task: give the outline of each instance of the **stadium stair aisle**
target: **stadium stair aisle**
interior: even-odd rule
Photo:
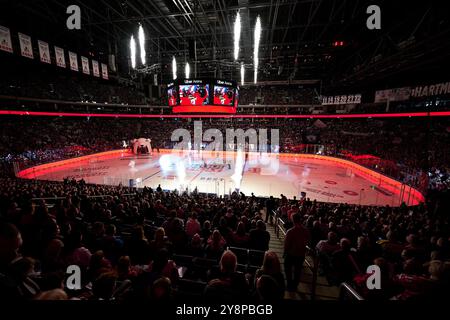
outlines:
[[[304,264],[301,278],[301,282],[297,292],[291,292],[285,291],[285,299],[300,300],[310,300],[310,289],[312,278],[312,271]],[[335,286],[330,286],[324,276],[317,276],[316,296],[316,300],[337,300],[339,295],[339,288]],[[283,247],[283,238],[278,239],[276,235],[274,226],[269,224],[267,230],[270,234],[269,249],[277,253],[277,254],[280,259],[281,269],[284,276],[285,276],[284,270]],[[311,258],[307,257],[311,262]]]

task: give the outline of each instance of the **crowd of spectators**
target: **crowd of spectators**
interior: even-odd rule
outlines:
[[[337,156],[370,154],[394,161],[398,166],[428,170],[431,183],[426,203],[417,207],[381,208],[319,203],[306,200],[289,200],[282,196],[268,204],[265,200],[239,194],[224,198],[208,195],[165,192],[159,188],[138,190],[121,187],[87,185],[83,182],[67,181],[63,183],[18,180],[14,178],[2,178],[0,182],[0,272],[7,275],[0,283],[3,298],[41,299],[166,300],[194,297],[208,301],[231,301],[235,298],[250,301],[274,301],[282,298],[284,290],[297,291],[305,254],[304,247],[292,244],[304,243],[317,249],[320,261],[320,272],[332,286],[345,281],[352,283],[367,299],[410,299],[443,295],[448,288],[449,231],[448,210],[442,199],[448,198],[448,119],[405,119],[311,120],[277,119],[225,119],[202,122],[203,129],[216,128],[225,133],[226,128],[280,129],[280,152],[302,152],[301,145],[327,146],[313,150]],[[150,137],[154,148],[172,147],[171,134],[176,128],[188,128],[193,134],[193,123],[185,119],[129,119],[6,117],[0,129],[0,153],[3,163],[25,162],[29,165],[119,148],[135,137]],[[285,222],[287,228],[294,227],[286,239],[283,273],[279,262],[281,258],[269,248],[270,234],[265,230],[269,219],[264,219],[264,207],[275,210]],[[373,263],[382,269],[382,291],[365,291],[365,268]],[[72,264],[81,266],[83,283],[80,291],[67,288],[65,269]],[[260,258],[250,263],[250,256],[243,257],[247,249]]]
[[[416,207],[366,207],[353,205],[320,203],[306,199],[288,199],[282,195],[278,198],[263,199],[236,193],[225,197],[196,193],[166,192],[159,187],[140,190],[119,186],[88,185],[81,181],[48,182],[2,178],[0,184],[0,295],[3,302],[13,299],[66,300],[167,301],[195,299],[206,302],[275,302],[283,299],[285,290],[297,291],[307,246],[318,250],[320,274],[325,276],[330,285],[338,285],[343,281],[353,284],[366,299],[397,300],[441,298],[448,294],[450,263],[448,193],[430,197],[426,203]],[[273,216],[263,214],[272,208],[285,223],[287,231],[284,249],[284,274],[281,268],[280,257],[269,247],[270,235],[266,228],[273,220]],[[373,264],[381,268],[381,290],[366,291],[366,267]],[[81,273],[80,288],[68,286],[67,266],[78,265]],[[249,252],[254,253],[252,264]]]
[[[139,85],[130,80],[125,83],[118,80],[113,74],[108,81],[92,75],[87,76],[81,73],[46,65],[23,60],[16,57],[4,57],[0,63],[2,74],[0,81],[0,96],[9,96],[27,98],[56,100],[61,101],[72,101],[76,102],[85,101],[100,103],[110,103],[134,105],[141,105],[168,106],[168,100],[166,91],[163,87],[160,95],[146,97],[142,88],[138,89]],[[244,105],[254,104],[265,105],[315,105],[320,104],[317,89],[298,85],[263,85],[259,86],[245,86],[240,88],[239,95],[239,104]]]
[[[148,105],[164,106],[168,105],[167,97],[164,93],[159,97],[155,97],[151,99],[145,99],[144,93],[133,86],[118,83],[114,80],[102,81],[85,77],[70,76],[61,74],[47,78],[41,73],[31,73],[29,77],[23,78],[6,77],[0,80],[0,95],[8,96],[54,100],[63,101],[85,101],[101,103],[125,103],[131,105]],[[275,87],[265,86],[260,86],[256,87],[244,87],[239,90],[239,105],[316,105],[320,104],[314,89],[300,88],[292,88],[289,86],[279,86]]]
[[[63,101],[85,101],[101,103],[125,103],[131,105],[144,105],[167,106],[168,104],[166,93],[164,91],[160,97],[154,97],[146,100],[143,91],[137,89],[136,86],[121,84],[114,80],[103,81],[90,77],[85,77],[77,75],[53,74],[48,76],[44,73],[30,73],[30,75],[24,78],[23,75],[19,77],[5,77],[0,80],[0,95],[8,96],[54,100]],[[321,105],[315,89],[293,86],[250,86],[240,88],[239,93],[239,105],[281,105],[285,106],[294,105]]]
[[[365,299],[384,300],[390,299],[397,300],[442,299],[448,296],[450,281],[450,220],[448,214],[448,189],[445,194],[430,197],[427,203],[414,207],[401,206],[396,208],[390,207],[364,207],[343,204],[339,205],[306,201],[294,202],[282,197],[277,212],[288,228],[293,224],[293,216],[299,215],[309,237],[309,245],[316,249],[319,261],[319,275],[325,276],[330,284],[338,285],[343,282],[351,283]],[[365,282],[371,274],[365,271],[369,265],[377,265],[381,271],[381,290],[369,290]]]
[[[317,91],[315,89],[296,85],[273,86],[269,85],[262,85],[260,86],[248,86],[240,87],[239,94],[239,104],[244,105],[315,105],[320,104]]]
[[[37,118],[29,119],[12,117],[6,118],[0,129],[0,159],[4,162],[23,162],[27,165],[31,165],[65,159],[94,153],[122,148],[124,143],[129,144],[130,140],[140,137],[149,137],[153,139],[155,147],[163,147],[167,141],[170,141],[170,135],[173,130],[185,124],[181,122],[172,122],[160,128],[158,120],[141,121],[135,120],[98,119],[94,118],[73,119],[67,118]]]
[[[284,294],[284,281],[280,271],[280,263],[277,255],[268,250],[270,237],[262,217],[262,202],[253,196],[235,193],[225,198],[195,193],[188,195],[148,188],[139,191],[123,187],[87,185],[82,181],[67,180],[60,183],[27,181],[12,179],[1,179],[0,188],[0,294],[2,301],[13,299],[64,299],[138,301],[164,300],[178,298],[187,298],[200,286],[199,295],[206,300],[218,302],[240,298],[250,301],[280,300]],[[72,290],[66,286],[66,270],[69,265],[78,265],[81,270],[81,288]],[[259,256],[252,270],[242,263],[239,251],[233,251],[233,246],[238,246],[239,250],[250,249]],[[273,285],[280,286],[275,293],[271,291]]]
[[[128,86],[120,85],[111,80],[109,82],[86,78],[81,78],[74,76],[69,76],[61,75],[57,77],[52,77],[46,81],[42,74],[32,74],[25,79],[3,78],[0,82],[0,94],[6,96],[33,98],[63,101],[72,101],[77,102],[84,101],[100,103],[116,103],[135,104],[140,105],[145,104],[145,99],[144,94],[133,86]]]
[[[136,85],[132,85],[130,80],[126,83],[119,83],[119,80],[111,78],[108,80],[84,75],[79,72],[74,72],[66,70],[60,70],[44,65],[30,63],[24,66],[22,60],[16,60],[13,56],[8,59],[1,59],[0,64],[2,71],[2,76],[0,79],[0,96],[7,96],[64,101],[72,101],[77,102],[86,101],[100,103],[136,104],[140,105],[145,104],[145,96],[142,90],[139,90]]]

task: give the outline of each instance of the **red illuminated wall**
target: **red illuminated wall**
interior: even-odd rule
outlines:
[[[120,150],[116,150],[98,153],[90,155],[59,161],[44,164],[25,169],[17,173],[16,177],[27,179],[33,179],[37,178],[42,175],[46,174],[65,167],[70,167],[75,164],[78,165],[82,163],[87,163],[91,160],[96,159],[112,159],[120,157],[127,154],[132,154],[126,149],[122,149]]]
[[[395,118],[418,117],[446,117],[450,116],[450,111],[434,112],[397,113],[355,114],[334,114],[328,115],[324,114],[306,115],[286,115],[274,114],[270,115],[264,114],[227,114],[223,115],[217,114],[178,115],[146,114],[132,114],[122,113],[118,114],[106,113],[84,113],[62,112],[46,112],[30,111],[8,110],[0,110],[0,115],[40,116],[49,116],[60,117],[64,116],[71,117],[93,117],[116,118],[200,118],[291,118],[314,119],[326,119],[339,118],[343,119],[356,118]],[[216,112],[226,113],[226,109],[230,113],[236,113],[236,108],[231,107],[209,106],[202,106],[202,111],[197,111],[205,113],[204,108],[227,108],[225,109],[218,109],[221,111],[216,111],[216,109],[207,109]],[[183,112],[183,110],[176,111],[174,106],[174,112]]]

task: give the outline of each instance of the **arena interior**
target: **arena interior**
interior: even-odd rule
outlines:
[[[450,17],[439,1],[280,0],[154,0],[44,1],[2,0],[0,18],[0,302],[40,300],[107,301],[112,304],[174,302],[270,305],[286,302],[299,305],[307,301],[426,301],[449,297],[450,283]]]

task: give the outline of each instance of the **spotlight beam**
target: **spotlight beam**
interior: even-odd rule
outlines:
[[[177,68],[176,59],[174,55],[172,61],[172,66],[173,80],[177,79]]]
[[[134,70],[136,66],[136,42],[133,35],[132,34],[130,41],[130,47],[131,65]]]
[[[253,56],[254,60],[254,82],[256,85],[257,81],[257,77],[259,62],[259,48],[261,33],[261,24],[260,17],[258,16],[256,21],[254,33],[254,52]]]
[[[241,30],[241,24],[240,13],[238,12],[236,16],[236,19],[234,25],[234,59],[235,61],[238,59],[239,51],[239,46]]]
[[[189,79],[190,73],[190,66],[188,62],[187,62],[185,66],[185,78],[188,79]]]
[[[138,36],[140,48],[140,56],[142,64],[146,65],[146,60],[145,41],[145,36],[144,31],[142,25],[140,25],[139,28],[138,32]]]

